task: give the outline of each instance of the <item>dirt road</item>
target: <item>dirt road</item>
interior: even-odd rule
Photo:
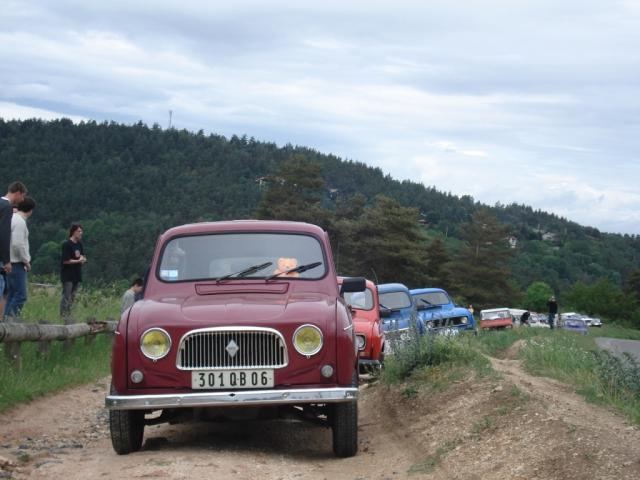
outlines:
[[[566,387],[551,380],[528,376],[521,369],[517,360],[491,360],[501,377],[469,378],[457,381],[445,391],[413,391],[402,386],[391,391],[380,385],[369,386],[360,392],[360,453],[352,459],[337,459],[332,456],[330,430],[298,423],[204,423],[147,427],[142,452],[118,457],[111,448],[103,402],[108,380],[77,388],[30,403],[0,416],[0,478],[71,479],[101,478],[110,479],[134,478],[299,479],[376,479],[421,478],[436,479],[636,479],[640,478],[640,430],[609,410],[587,404]]]

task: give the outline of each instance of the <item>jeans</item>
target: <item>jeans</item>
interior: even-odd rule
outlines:
[[[71,309],[75,299],[75,295],[79,286],[79,282],[64,281],[62,285],[62,294],[60,306],[60,316],[65,319],[65,324],[67,323],[66,320],[70,317]]]
[[[549,313],[548,317],[548,321],[550,329],[554,329],[554,323],[555,313]]]
[[[8,293],[7,300],[4,311],[4,316],[18,317],[27,299],[27,272],[24,263],[12,263],[12,271],[7,276],[6,281],[8,289]]]

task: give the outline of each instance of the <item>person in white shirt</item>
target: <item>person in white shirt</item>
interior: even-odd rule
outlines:
[[[17,206],[17,212],[12,216],[11,225],[11,239],[10,252],[11,268],[7,276],[8,295],[4,311],[4,317],[19,317],[21,311],[27,299],[27,275],[31,268],[31,258],[29,248],[29,234],[26,221],[32,214],[36,205],[34,200],[30,197],[26,197]]]
[[[11,222],[13,215],[13,207],[24,200],[27,190],[24,184],[20,182],[14,182],[9,185],[6,195],[0,197],[0,308],[0,312],[4,312],[4,298],[3,294],[5,289],[5,275],[9,274],[11,270],[10,254],[11,232]]]

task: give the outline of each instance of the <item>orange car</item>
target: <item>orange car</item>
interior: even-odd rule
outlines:
[[[344,293],[344,299],[350,305],[352,312],[358,351],[359,367],[361,371],[372,370],[381,367],[384,357],[384,346],[385,338],[380,319],[380,307],[378,293],[376,285],[371,280],[366,280],[366,290],[363,292],[348,292]],[[343,281],[343,277],[338,277],[338,282],[340,286]]]

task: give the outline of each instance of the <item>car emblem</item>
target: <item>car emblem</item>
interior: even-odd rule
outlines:
[[[226,351],[228,352],[229,356],[233,358],[236,354],[238,352],[239,348],[235,341],[232,339],[228,344],[226,347]]]

